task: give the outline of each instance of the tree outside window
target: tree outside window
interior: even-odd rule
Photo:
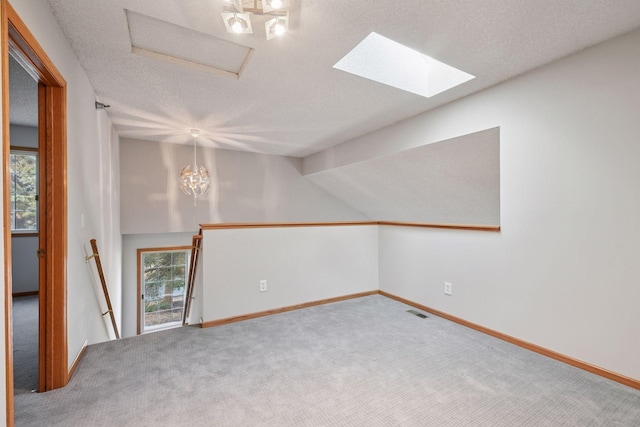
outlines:
[[[37,152],[16,150],[11,150],[10,159],[10,194],[11,216],[11,226],[12,232],[38,232],[38,159]]]
[[[189,248],[176,248],[176,250],[157,251],[141,250],[141,262],[142,266],[141,279],[143,298],[141,302],[143,306],[142,316],[143,324],[142,332],[180,325],[182,320],[184,305],[185,284],[186,280],[185,273],[188,265],[189,255]]]

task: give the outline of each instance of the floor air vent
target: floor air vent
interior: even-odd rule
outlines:
[[[428,318],[428,316],[424,314],[414,310],[407,310],[407,312],[421,318]]]

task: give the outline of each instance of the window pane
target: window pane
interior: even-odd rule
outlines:
[[[161,268],[152,268],[152,269],[145,271],[144,277],[146,282],[158,282],[167,279],[167,274],[170,274],[170,270]]]
[[[173,262],[171,262],[175,265],[180,265],[180,264],[184,265],[185,263],[186,253],[184,252],[174,252],[173,255]]]
[[[10,186],[11,216],[12,231],[38,231],[38,205],[37,194],[38,190],[37,159],[37,153],[13,151],[10,156],[11,174]]]
[[[15,212],[15,219],[14,230],[37,230],[36,212],[30,211],[24,211],[20,212]]]
[[[151,253],[145,255],[145,269],[149,268],[153,268],[165,266],[171,266],[171,253],[162,253]]]
[[[185,267],[183,262],[182,266],[177,267],[179,266],[174,267],[173,272],[174,276],[172,277],[176,279],[180,278],[184,279],[185,275]]]
[[[189,250],[173,251],[163,252],[150,252],[142,254],[142,264],[145,269],[141,272],[145,291],[143,317],[144,331],[165,327],[178,326],[182,319],[184,302],[185,282],[185,272],[189,256]]]

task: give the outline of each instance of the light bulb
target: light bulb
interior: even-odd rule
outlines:
[[[283,23],[278,21],[274,25],[274,32],[278,37],[286,32],[286,29]]]
[[[282,7],[283,3],[282,0],[271,0],[270,4],[274,9],[278,9]]]
[[[242,23],[237,19],[235,19],[231,27],[234,32],[237,33],[242,33],[243,29]]]

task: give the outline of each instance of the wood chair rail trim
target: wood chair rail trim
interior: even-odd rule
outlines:
[[[241,229],[256,228],[282,228],[305,227],[322,227],[345,226],[392,226],[407,227],[448,229],[478,231],[488,231],[497,232],[501,231],[500,225],[464,224],[450,224],[428,223],[395,222],[389,221],[354,221],[352,222],[311,222],[289,223],[229,223],[207,224],[200,224],[201,230]]]

